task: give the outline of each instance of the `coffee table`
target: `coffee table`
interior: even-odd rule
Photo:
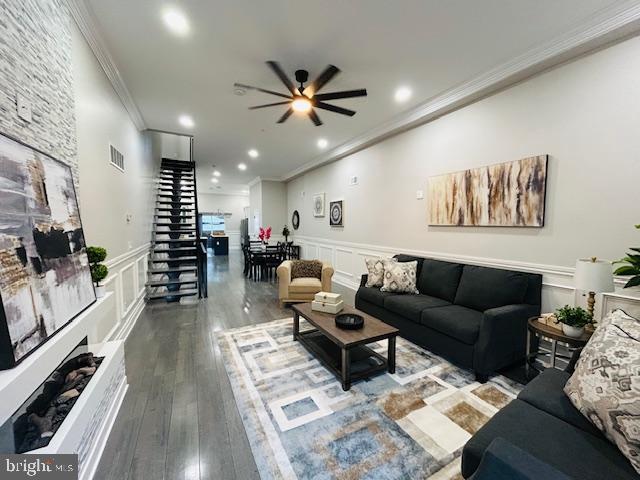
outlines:
[[[342,388],[345,392],[350,389],[352,381],[369,377],[376,373],[388,370],[389,373],[395,373],[395,358],[396,340],[399,330],[381,321],[374,317],[347,305],[340,313],[354,313],[360,315],[364,318],[364,325],[362,329],[356,330],[346,330],[335,327],[335,315],[312,310],[310,302],[292,305],[294,313],[293,339],[301,343],[341,380]],[[388,353],[386,358],[365,345],[388,338]],[[300,316],[316,328],[300,332]]]

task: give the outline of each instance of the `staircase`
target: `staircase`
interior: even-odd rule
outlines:
[[[186,297],[202,297],[202,285],[201,280],[206,281],[200,266],[207,261],[201,262],[202,255],[198,238],[196,185],[194,163],[163,158],[160,170],[153,226],[152,251],[149,261],[147,288],[147,300],[164,300],[168,302],[176,302]]]

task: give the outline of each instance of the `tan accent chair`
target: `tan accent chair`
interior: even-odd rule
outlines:
[[[281,307],[288,303],[308,302],[314,299],[315,294],[321,291],[327,292],[331,292],[331,283],[334,270],[331,265],[323,262],[323,266],[320,280],[316,278],[298,278],[291,280],[291,269],[292,261],[288,260],[283,262],[278,266],[277,271],[279,286],[279,299]]]

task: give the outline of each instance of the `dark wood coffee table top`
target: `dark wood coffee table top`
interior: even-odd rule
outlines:
[[[335,322],[336,315],[312,310],[311,303],[302,303],[291,306],[293,310],[319,330],[325,335],[342,348],[348,348],[359,345],[371,343],[391,337],[399,335],[399,330],[366,313],[358,310],[353,307],[347,306],[338,314],[347,313],[352,313],[360,315],[364,318],[364,325],[362,329],[356,330],[347,330],[336,327]]]

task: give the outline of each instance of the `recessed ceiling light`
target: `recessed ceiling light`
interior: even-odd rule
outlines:
[[[219,171],[215,170],[214,169],[213,175],[216,177],[220,177],[221,175],[221,173]]]
[[[327,148],[328,142],[326,139],[322,138],[317,141],[317,146],[321,149]]]
[[[303,113],[309,112],[311,109],[311,103],[307,98],[303,97],[298,97],[292,102],[291,107],[294,111],[298,112]]]
[[[179,10],[175,8],[167,8],[163,11],[162,16],[163,20],[168,29],[173,33],[180,36],[184,36],[188,34],[190,30],[190,26],[186,16]]]
[[[247,168],[246,164],[242,163],[238,164],[238,169],[243,171],[247,169]]]
[[[193,120],[190,116],[186,115],[181,115],[178,119],[179,123],[184,127],[188,128],[192,128],[194,126],[194,122]]]
[[[215,177],[211,179],[212,184],[213,183],[217,183],[219,182],[218,178],[215,178]]]
[[[410,88],[405,86],[403,86],[398,88],[395,92],[394,97],[396,101],[401,103],[406,101],[412,96],[412,92]]]
[[[259,156],[259,152],[255,149],[252,149],[248,151],[248,155],[252,158],[257,158]]]

